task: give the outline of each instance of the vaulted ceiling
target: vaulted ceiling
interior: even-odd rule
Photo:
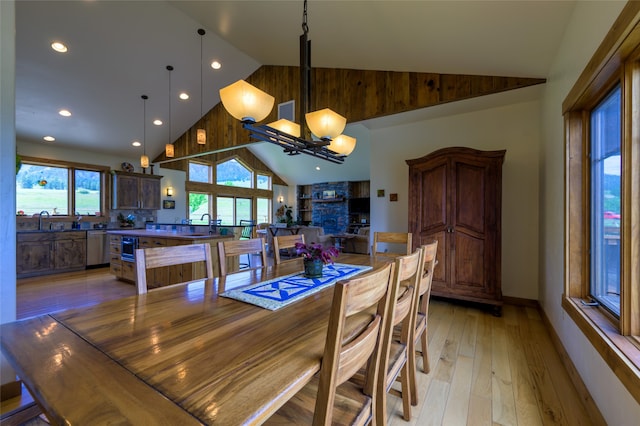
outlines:
[[[38,1],[16,0],[16,133],[19,141],[43,143],[42,136],[53,135],[57,146],[135,158],[142,153],[143,147],[132,147],[132,140],[143,138],[141,93],[150,96],[146,105],[147,119],[160,118],[166,123],[161,126],[145,125],[146,152],[152,158],[160,156],[167,141],[176,141],[197,122],[203,113],[215,108],[219,101],[218,90],[240,78],[247,78],[267,66],[296,66],[298,62],[298,37],[301,33],[302,1],[276,0],[232,1]],[[309,0],[308,19],[312,44],[312,64],[315,68],[415,73],[504,76],[527,78],[546,78],[575,1],[483,1]],[[280,160],[281,153],[255,145],[251,147],[270,168]],[[403,116],[420,120],[420,116],[405,113],[359,122],[368,127],[383,126],[385,120]],[[48,45],[55,40],[65,41],[70,51],[63,55],[53,52]],[[183,89],[192,95],[185,103],[174,98]],[[214,58],[222,63],[222,69],[214,71],[208,65]],[[62,117],[56,113],[62,108],[70,109],[72,117]],[[169,83],[172,87],[171,112],[169,117]],[[203,38],[195,32],[199,28],[207,29]],[[176,69],[169,75],[165,65],[173,65]],[[527,88],[505,93],[530,93]],[[278,158],[264,158],[263,151]],[[360,76],[354,76],[349,81],[362,81]],[[293,164],[285,173],[295,173]],[[346,86],[349,93],[360,89]],[[316,83],[316,90],[322,91],[322,84]],[[201,41],[203,64],[200,68]],[[357,120],[348,116],[350,124]],[[496,99],[489,96],[477,99]]]

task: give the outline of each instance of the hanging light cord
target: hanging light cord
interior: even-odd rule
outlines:
[[[147,156],[146,155],[146,101],[149,97],[146,95],[142,95],[143,103],[143,155]]]
[[[166,68],[169,72],[169,121],[168,125],[169,133],[169,143],[172,143],[171,120],[171,98],[172,100],[171,93],[171,71],[173,71],[174,67],[170,65],[169,64]]]
[[[206,33],[204,29],[198,29],[198,33],[201,37],[200,38],[200,74],[201,96],[201,108],[200,112],[201,118],[202,120],[203,100],[203,70],[202,72],[203,64],[203,37]]]

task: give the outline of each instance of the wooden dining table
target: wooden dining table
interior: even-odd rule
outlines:
[[[219,278],[189,282],[87,307],[66,310],[5,324],[0,327],[0,342],[3,353],[52,424],[210,424],[231,425],[260,424],[267,419],[319,371],[323,351],[333,285],[279,310],[273,311],[221,296],[221,292],[302,271],[302,262],[291,262],[254,270],[242,271]],[[379,266],[389,260],[355,254],[340,254],[339,263]]]

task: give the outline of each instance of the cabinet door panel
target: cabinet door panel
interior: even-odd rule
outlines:
[[[454,221],[452,224],[455,228],[464,227],[468,233],[474,233],[480,238],[485,232],[485,174],[484,167],[480,167],[468,164],[457,162],[455,168],[455,211]]]
[[[160,209],[161,201],[160,180],[153,178],[140,178],[140,208],[147,209]]]
[[[455,272],[455,282],[460,288],[469,287],[474,291],[481,289],[485,286],[485,255],[484,251],[485,243],[483,239],[479,239],[461,232],[455,232],[455,255],[453,269]]]
[[[119,175],[114,179],[116,191],[116,202],[114,207],[118,209],[133,208],[139,208],[139,179],[135,176]]]
[[[17,251],[16,256],[17,260],[16,264],[17,274],[25,274],[49,271],[52,269],[51,244],[50,242],[20,242],[17,246]]]
[[[422,216],[421,220],[422,226],[421,232],[435,232],[443,229],[447,226],[448,220],[447,214],[448,206],[447,194],[448,176],[447,165],[444,163],[422,173],[421,207],[418,211]]]
[[[86,266],[86,240],[60,240],[55,242],[55,255],[54,259],[55,269],[61,269],[80,268]]]

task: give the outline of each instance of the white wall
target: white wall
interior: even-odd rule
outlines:
[[[561,307],[561,299],[564,283],[564,137],[561,104],[624,6],[624,2],[577,2],[573,17],[567,28],[558,53],[551,70],[543,100],[542,121],[543,125],[540,166],[540,267],[541,285],[539,299],[546,314],[608,424],[615,425],[636,425],[640,416],[640,406],[629,394],[600,356]]]
[[[371,213],[372,231],[391,231],[406,232],[408,228],[408,167],[405,160],[421,157],[441,148],[453,146],[462,146],[485,150],[506,150],[503,172],[502,243],[502,292],[507,296],[530,299],[538,299],[538,160],[540,105],[538,101],[524,102],[437,118],[373,131],[371,139]],[[389,193],[398,193],[398,202],[389,202]],[[376,195],[378,189],[385,189],[385,197],[379,199]],[[506,95],[493,95],[499,98]]]

